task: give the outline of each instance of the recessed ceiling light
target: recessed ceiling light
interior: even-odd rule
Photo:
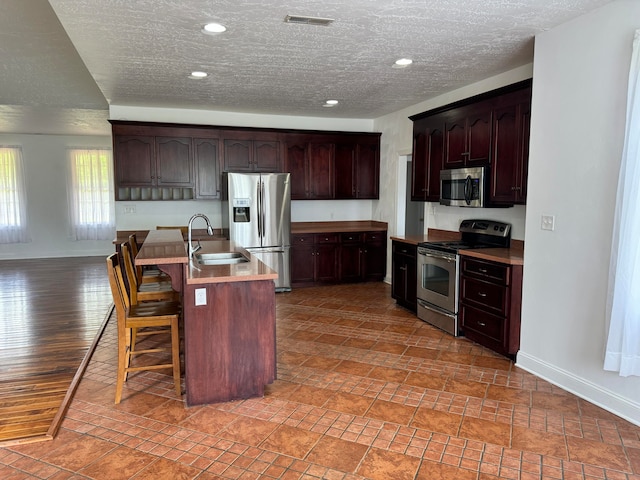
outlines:
[[[323,103],[323,107],[332,107],[336,106],[339,102],[338,100],[326,100],[324,105]]]
[[[225,26],[221,24],[217,23],[209,23],[205,25],[204,25],[202,29],[203,33],[212,35],[224,32],[227,30]]]
[[[194,71],[190,74],[189,78],[194,79],[199,79],[207,77],[209,75],[205,72],[199,71]]]
[[[410,59],[406,58],[397,59],[394,65],[395,68],[404,68],[412,64],[414,62]]]

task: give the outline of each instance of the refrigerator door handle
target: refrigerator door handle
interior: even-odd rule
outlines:
[[[262,224],[262,238],[266,237],[266,212],[264,199],[265,195],[265,190],[264,181],[262,180],[260,181],[261,189],[261,209],[260,216]]]
[[[257,221],[258,237],[261,238],[262,236],[261,222],[260,213],[262,209],[262,202],[260,184],[260,179],[256,184],[256,195],[258,212],[257,213]]]

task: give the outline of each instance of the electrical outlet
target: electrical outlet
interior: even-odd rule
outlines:
[[[126,214],[135,214],[136,212],[136,206],[134,205],[125,205],[123,208],[123,213]]]
[[[542,230],[546,230],[553,231],[555,228],[555,216],[551,215],[542,215],[541,220],[541,228]]]
[[[206,288],[199,288],[195,290],[195,305],[198,306],[206,305],[207,303]]]

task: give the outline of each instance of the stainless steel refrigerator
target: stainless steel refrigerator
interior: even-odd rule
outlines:
[[[290,231],[291,227],[290,198],[290,173],[224,173],[223,178],[222,215],[223,228],[228,234],[228,238],[246,249],[278,273],[278,278],[275,282],[276,291],[291,291],[290,262]]]

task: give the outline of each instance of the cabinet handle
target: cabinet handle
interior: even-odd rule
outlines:
[[[481,273],[487,273],[487,270],[483,268],[479,268],[478,271]]]
[[[486,326],[486,323],[482,322],[478,322],[480,321],[477,322],[479,326],[484,327]]]
[[[399,270],[404,271],[408,270],[407,269],[407,267],[405,266],[401,267],[400,266]]]
[[[462,152],[461,155],[465,156],[469,156],[470,154],[470,152]]]
[[[483,298],[487,296],[487,294],[483,292],[478,292],[478,296]]]

